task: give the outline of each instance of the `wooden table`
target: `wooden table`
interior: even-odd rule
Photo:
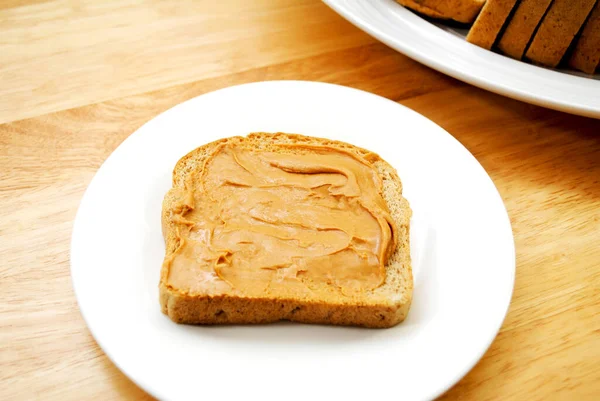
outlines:
[[[225,1],[107,0],[5,0],[0,3],[0,256],[2,272],[0,284],[0,399],[147,399],[151,398],[123,375],[96,345],[79,312],[69,277],[69,243],[73,219],[84,191],[98,167],[125,138],[155,115],[185,100],[224,86],[260,80],[297,79],[333,82],[376,93],[416,110],[448,130],[473,153],[495,182],[504,200],[513,225],[517,254],[517,273],[512,305],[500,333],[479,364],[443,397],[448,400],[533,399],[600,400],[600,121],[555,112],[494,95],[445,76],[404,57],[356,29],[317,0],[229,0]]]

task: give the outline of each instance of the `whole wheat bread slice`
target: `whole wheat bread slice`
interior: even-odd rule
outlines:
[[[433,18],[454,20],[463,23],[472,23],[480,12],[486,0],[397,0],[398,3],[408,8]]]
[[[552,0],[521,0],[518,5],[508,23],[498,43],[498,50],[511,57],[520,60],[538,25],[544,16]]]
[[[496,41],[500,32],[507,21],[518,0],[487,0],[481,12],[470,29],[467,36],[467,41],[480,47],[490,50]]]
[[[390,327],[404,320],[407,315],[412,299],[413,283],[409,249],[409,223],[411,212],[408,202],[402,195],[402,184],[395,169],[377,155],[369,151],[343,142],[291,134],[252,133],[246,137],[232,137],[213,142],[195,149],[178,161],[173,172],[173,187],[164,198],[162,213],[163,233],[166,245],[166,261],[180,246],[177,234],[178,222],[172,218],[174,209],[178,208],[182,201],[182,191],[189,176],[202,170],[205,162],[216,148],[223,144],[249,147],[254,151],[277,152],[286,144],[332,147],[351,153],[371,164],[376,170],[382,182],[381,194],[389,210],[397,229],[397,245],[385,267],[385,279],[382,285],[359,295],[348,296],[319,293],[305,298],[280,297],[273,293],[268,296],[247,296],[226,291],[216,294],[191,293],[180,288],[174,288],[168,283],[169,269],[167,263],[163,264],[159,286],[161,310],[174,321],[179,323],[200,324],[263,323],[286,320],[299,322],[374,327]]]
[[[570,45],[589,15],[597,0],[554,0],[539,27],[525,54],[526,58],[535,63],[550,67],[556,67],[560,62],[567,51]]]
[[[589,74],[593,74],[596,69],[600,66],[600,2],[598,2],[592,12],[584,26],[579,38],[578,38],[570,58],[569,65],[574,68],[580,70]]]

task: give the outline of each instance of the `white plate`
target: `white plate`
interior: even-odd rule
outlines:
[[[597,73],[592,79],[587,75],[574,72],[561,72],[528,64],[482,49],[467,42],[464,38],[467,31],[446,27],[442,24],[434,25],[391,0],[324,0],[330,7],[359,28],[396,50],[432,68],[463,81],[496,93],[534,104],[579,115],[600,118],[600,77]]]
[[[515,270],[515,256],[511,228],[503,203],[491,180],[469,152],[441,128],[411,110],[383,98],[354,89],[321,83],[285,81],[249,84],[216,91],[185,102],[154,118],[123,142],[98,171],[83,198],[74,224],[71,253],[71,274],[80,309],[94,337],[113,362],[138,385],[160,399],[243,399],[260,395],[262,400],[300,399],[384,399],[423,400],[437,396],[461,378],[483,355],[498,331],[510,302]],[[158,299],[159,272],[164,254],[160,217],[162,198],[171,185],[171,173],[176,161],[190,150],[219,138],[244,134],[254,131],[285,131],[342,140],[376,151],[397,168],[414,212],[411,237],[415,279],[414,302],[407,321],[394,328],[381,330],[320,326],[285,323],[259,326],[200,327],[177,325],[161,314]]]

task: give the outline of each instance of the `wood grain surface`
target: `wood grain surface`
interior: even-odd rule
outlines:
[[[0,124],[0,400],[151,399],[111,363],[92,338],[78,310],[69,275],[69,244],[73,220],[84,190],[103,161],[132,132],[159,113],[183,101],[215,89],[246,82],[277,79],[299,79],[332,82],[370,91],[412,108],[445,128],[471,151],[494,180],[510,214],[517,251],[517,274],[512,304],[500,333],[478,365],[441,399],[448,400],[600,400],[600,122],[539,108],[488,93],[433,71],[397,53],[359,31],[316,0],[236,0],[218,1],[116,0],[94,1],[43,0],[31,1],[6,0],[0,3]]]

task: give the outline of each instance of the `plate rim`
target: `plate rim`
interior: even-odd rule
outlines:
[[[321,0],[335,12],[361,30],[395,50],[420,63],[449,76],[482,89],[507,97],[535,105],[559,111],[591,118],[600,119],[600,96],[597,106],[586,104],[574,104],[555,97],[550,97],[536,91],[529,91],[517,88],[512,85],[490,80],[485,77],[464,71],[449,63],[450,58],[428,54],[404,38],[393,36],[368,19],[353,11],[348,3],[353,3],[358,0]],[[596,79],[577,76],[519,61],[491,51],[482,49],[452,35],[414,13],[417,18],[430,25],[429,30],[439,30],[448,35],[449,41],[458,43],[462,46],[468,45],[477,53],[481,54],[483,58],[498,57],[509,63],[513,63],[524,68],[532,68],[531,72],[540,71],[546,73],[555,74],[555,78],[580,80],[598,87],[596,90],[600,91],[600,81]],[[421,41],[429,41],[415,30],[412,30]],[[399,7],[403,8],[400,4],[394,3]],[[592,96],[594,92],[590,91],[589,95]],[[419,43],[418,39],[413,43]]]
[[[241,87],[260,85],[297,84],[307,84],[352,91],[364,96],[374,97],[382,101],[386,101],[411,113],[416,117],[427,123],[435,126],[440,130],[463,151],[483,174],[492,186],[494,194],[503,210],[502,218],[511,238],[509,252],[510,266],[506,266],[510,280],[510,289],[507,293],[502,315],[498,314],[499,318],[493,333],[487,341],[485,347],[481,348],[471,361],[464,366],[464,371],[457,371],[453,379],[448,381],[447,385],[439,386],[433,398],[440,396],[457,383],[481,360],[495,339],[507,316],[513,298],[516,272],[516,256],[514,235],[506,206],[492,179],[475,157],[461,142],[436,123],[415,111],[403,105],[373,93],[350,87],[331,83],[295,80],[277,80],[273,81],[262,81],[246,83],[222,88],[207,92],[175,105],[153,117],[135,130],[116,147],[97,170],[87,187],[82,197],[74,219],[70,244],[70,278],[79,309],[90,333],[99,346],[113,364],[140,388],[159,399],[168,398],[166,394],[162,393],[150,383],[142,379],[128,367],[124,366],[105,341],[99,338],[96,324],[91,322],[90,316],[84,312],[76,284],[77,280],[77,270],[73,261],[79,258],[74,257],[77,233],[81,230],[81,207],[89,196],[90,191],[105,165],[110,161],[114,154],[120,151],[126,143],[130,143],[135,138],[140,136],[139,131],[148,124],[173,109],[193,101],[198,98],[212,93],[231,90]]]

